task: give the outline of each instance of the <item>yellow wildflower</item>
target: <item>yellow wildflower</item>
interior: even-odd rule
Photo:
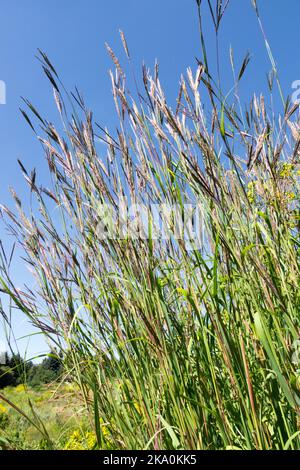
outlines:
[[[296,196],[295,193],[291,192],[287,193],[286,194],[287,199],[292,200],[294,200]]]
[[[3,405],[0,403],[0,414],[4,414],[8,412],[7,408]]]
[[[290,177],[292,172],[294,168],[294,165],[290,163],[284,163],[281,170],[280,175],[283,179],[284,178]]]

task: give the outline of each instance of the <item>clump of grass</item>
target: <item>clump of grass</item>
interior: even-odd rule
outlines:
[[[58,389],[48,386],[44,386],[39,389],[28,387],[6,387],[1,393],[6,400],[13,404],[17,404],[23,415],[19,413],[18,409],[0,403],[0,448],[17,450],[30,449],[64,449],[67,445],[70,449],[73,445],[84,445],[88,448],[93,448],[92,444],[96,438],[85,409],[81,404],[81,399],[77,392],[76,387],[61,385]],[[81,436],[81,439],[75,439],[76,436]]]
[[[45,54],[41,53],[43,67],[54,88],[55,100],[65,128],[60,132],[43,118],[29,102],[29,108],[40,124],[42,135],[39,139],[44,149],[53,183],[51,190],[39,186],[36,174],[21,168],[40,209],[27,215],[17,195],[13,193],[17,206],[17,214],[3,207],[39,287],[26,293],[15,288],[3,261],[2,288],[20,309],[63,350],[66,371],[76,382],[94,425],[98,448],[106,448],[103,425],[113,447],[121,449],[220,449],[236,447],[242,449],[300,449],[299,410],[300,398],[298,357],[293,347],[299,339],[299,173],[299,117],[295,117],[296,108],[287,99],[283,115],[276,120],[262,96],[254,98],[243,113],[237,95],[226,99],[210,73],[202,29],[203,60],[194,72],[190,68],[181,80],[176,110],[167,104],[156,67],[153,77],[145,67],[143,73],[144,94],[138,89],[137,98],[127,90],[125,73],[113,51],[108,49],[117,70],[111,74],[113,95],[120,125],[115,135],[96,123],[79,93],[68,96],[55,69]],[[160,204],[176,205],[181,211],[188,202],[202,208],[204,241],[202,247],[192,247],[173,236],[164,240],[155,240],[151,219],[146,238],[102,236],[97,228],[102,221],[98,206],[108,203],[114,208],[114,226],[119,215],[118,199],[120,195],[135,205]],[[217,34],[223,17],[222,2],[217,1],[216,13],[209,1]],[[242,80],[248,61],[247,56],[236,78]],[[122,34],[126,57],[130,60],[128,47]],[[211,110],[205,112],[203,104],[207,99]],[[97,144],[99,137],[104,144],[99,151]],[[202,3],[197,1],[200,21]],[[28,113],[23,112],[35,130]]]

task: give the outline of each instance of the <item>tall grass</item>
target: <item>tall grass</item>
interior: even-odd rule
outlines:
[[[22,169],[39,209],[26,214],[17,195],[13,192],[17,208],[15,214],[3,206],[10,227],[26,254],[26,261],[36,278],[36,288],[26,292],[18,290],[11,279],[3,256],[1,286],[20,310],[64,351],[66,374],[79,384],[84,401],[93,419],[99,448],[147,449],[299,449],[300,361],[296,351],[300,333],[299,212],[299,179],[298,162],[300,133],[298,108],[286,100],[283,114],[276,117],[263,96],[253,98],[247,109],[242,110],[237,94],[226,98],[210,73],[202,27],[202,2],[197,1],[204,58],[193,72],[190,68],[181,80],[176,110],[167,103],[156,67],[153,75],[143,68],[143,91],[132,94],[127,89],[125,72],[112,50],[108,48],[116,68],[110,79],[120,126],[115,135],[95,123],[80,94],[68,95],[47,56],[41,53],[43,67],[53,86],[56,104],[64,127],[61,133],[28,103],[30,109],[23,114],[34,129],[29,111],[40,125],[43,137],[38,137],[43,146],[53,184],[51,189],[40,188],[35,174]],[[146,237],[103,237],[99,231],[100,204],[109,203],[115,209],[111,229],[116,228],[120,209],[117,198],[125,195],[131,205],[168,204],[184,209],[186,203],[201,206],[203,222],[203,244],[194,248],[175,236],[156,241],[151,218]],[[218,0],[216,9],[209,1],[217,35],[223,15],[222,2]],[[236,75],[235,91],[245,72],[248,61],[247,56]],[[130,62],[128,46],[122,33],[125,55]],[[272,93],[274,69],[268,82]],[[204,112],[204,101],[211,104]]]

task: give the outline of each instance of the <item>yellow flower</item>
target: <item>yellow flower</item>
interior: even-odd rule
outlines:
[[[292,200],[294,200],[296,196],[295,197],[295,193],[291,192],[287,193],[286,194],[287,199]]]
[[[84,432],[78,429],[73,431],[65,445],[64,450],[93,450],[97,443],[97,439],[95,433],[90,431]],[[112,443],[109,430],[101,417],[100,421],[101,431],[103,439],[103,444],[105,449],[111,449]]]
[[[95,445],[96,445],[97,441],[95,434],[92,432],[87,432],[85,436],[87,447],[90,450],[94,449]]]
[[[67,450],[83,450],[84,448],[81,443],[80,435],[78,431],[74,431],[73,433],[68,440],[66,444],[64,449]]]
[[[79,430],[75,430],[71,435],[68,440],[65,446],[65,450],[87,450],[87,446],[85,444],[85,436]]]
[[[0,429],[4,427],[2,426],[6,426],[9,420],[8,411],[6,407],[0,403]]]
[[[280,175],[282,178],[286,178],[290,176],[294,168],[294,165],[290,163],[284,163],[281,170]]]
[[[7,408],[3,405],[0,403],[0,414],[4,414],[8,412]]]

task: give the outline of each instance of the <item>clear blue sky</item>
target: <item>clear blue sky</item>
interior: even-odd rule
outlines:
[[[195,0],[43,0],[1,0],[0,57],[0,80],[5,81],[7,89],[7,105],[0,105],[0,203],[12,206],[7,186],[12,185],[22,197],[28,194],[17,164],[17,158],[21,159],[28,169],[37,168],[40,183],[48,181],[41,148],[18,110],[22,96],[27,98],[50,120],[56,119],[51,87],[45,77],[35,56],[38,48],[46,52],[51,59],[68,89],[73,89],[76,84],[83,92],[88,106],[93,109],[97,121],[108,126],[116,123],[108,73],[111,63],[104,46],[106,40],[120,57],[122,49],[118,33],[119,28],[125,32],[137,75],[144,60],[151,67],[157,58],[160,63],[161,81],[171,102],[175,98],[181,73],[189,66],[195,67],[195,56],[201,57],[195,4]],[[222,78],[228,90],[232,84],[229,63],[229,47],[231,43],[235,53],[236,65],[240,64],[247,50],[251,53],[252,60],[242,86],[242,95],[246,101],[254,92],[259,93],[266,90],[266,74],[271,68],[250,0],[231,0],[220,34]],[[264,25],[277,63],[285,96],[291,92],[291,83],[300,78],[300,65],[298,43],[300,0],[258,0]],[[33,331],[20,313],[14,316],[15,336],[20,337]],[[30,339],[28,350],[29,356],[45,350],[45,343],[37,335]],[[14,273],[19,285],[30,277],[22,264],[16,260],[14,264]],[[215,41],[207,14],[204,26],[207,31],[209,53],[214,57]],[[0,223],[0,237],[8,250],[12,242]],[[27,340],[21,340],[18,345],[23,353],[27,346]]]

